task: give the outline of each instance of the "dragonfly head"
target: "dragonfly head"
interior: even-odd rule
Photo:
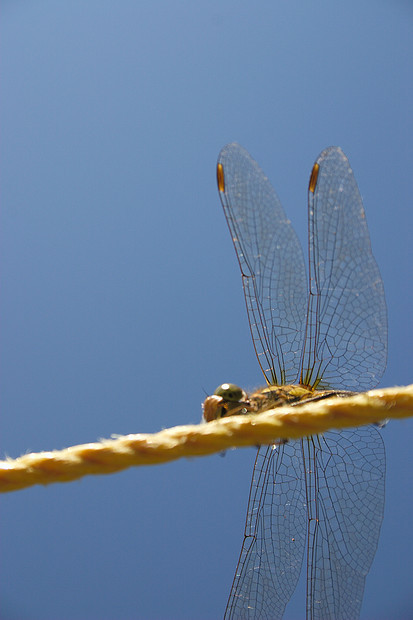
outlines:
[[[234,384],[224,383],[217,388],[212,396],[208,396],[203,403],[203,417],[206,423],[226,416],[244,414],[248,412],[250,404],[246,392]]]

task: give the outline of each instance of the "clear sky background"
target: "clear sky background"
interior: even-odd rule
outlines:
[[[215,165],[220,147],[234,139],[247,148],[270,177],[303,243],[306,239],[307,182],[313,162],[325,146],[339,144],[348,155],[363,196],[373,247],[384,280],[389,314],[389,360],[381,386],[413,382],[412,116],[413,104],[413,3],[399,0],[220,1],[2,1],[1,6],[1,166],[2,178],[1,273],[1,456],[60,448],[118,434],[157,431],[165,427],[199,422],[204,395],[226,380],[251,388],[263,383],[250,340],[238,267],[216,190]],[[216,619],[222,617],[240,548],[254,454],[253,448],[214,456],[7,494],[1,498],[1,620]],[[413,619],[413,490],[413,421],[391,422],[383,431],[388,461],[385,517],[378,551],[367,582],[362,619]],[[296,595],[285,616],[288,620],[304,618],[304,594]]]

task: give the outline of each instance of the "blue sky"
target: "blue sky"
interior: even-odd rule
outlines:
[[[215,185],[215,162],[221,146],[235,139],[251,152],[271,179],[303,244],[306,239],[307,184],[312,163],[324,147],[338,143],[349,157],[364,200],[374,253],[384,279],[389,315],[389,361],[381,386],[412,383],[413,355],[412,207],[413,5],[406,1],[228,1],[195,2],[24,1],[1,4],[1,146],[2,193],[1,258],[1,455],[15,457],[26,452],[61,448],[116,434],[157,431],[165,427],[200,421],[203,396],[228,379],[250,389],[263,383],[250,340],[239,273]],[[214,619],[222,616],[240,547],[254,453],[253,448],[215,456],[14,493],[2,497],[1,616],[3,620],[66,619]],[[379,548],[367,582],[362,619],[413,618],[412,569],[412,420],[391,423],[383,431],[387,453],[386,509]],[[304,617],[304,597],[300,592],[287,610],[287,620]]]

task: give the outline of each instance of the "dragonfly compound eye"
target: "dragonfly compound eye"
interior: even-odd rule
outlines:
[[[214,395],[219,396],[224,400],[228,402],[240,402],[245,396],[245,392],[241,388],[234,384],[224,383],[215,390]]]

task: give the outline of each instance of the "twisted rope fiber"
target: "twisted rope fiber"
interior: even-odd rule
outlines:
[[[110,474],[138,465],[153,465],[168,462],[184,457],[204,456],[232,448],[274,443],[278,439],[297,439],[305,436],[323,433],[328,430],[360,426],[390,418],[401,418],[413,416],[413,385],[408,386],[380,389],[344,398],[334,398],[310,402],[292,407],[284,406],[256,415],[233,416],[206,424],[178,426],[152,434],[132,434],[113,439],[70,447],[63,450],[28,454],[15,459],[0,460],[0,492],[8,492],[29,487],[33,485],[72,481],[87,475]]]

